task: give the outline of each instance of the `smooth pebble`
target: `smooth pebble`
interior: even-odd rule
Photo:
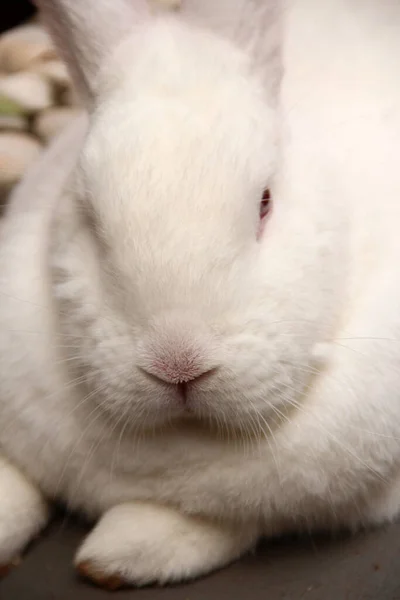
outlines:
[[[0,113],[0,131],[7,130],[14,130],[22,131],[27,128],[27,121],[23,116],[19,115],[4,115]]]
[[[48,61],[42,61],[36,64],[31,68],[31,72],[36,73],[44,78],[54,85],[64,88],[68,88],[72,85],[68,70],[66,66],[62,61],[58,60],[50,60]]]
[[[25,133],[9,132],[0,132],[0,189],[9,188],[13,185],[18,182],[27,169],[40,154],[42,149],[40,143],[31,136]]]
[[[50,37],[44,29],[44,28],[37,24],[27,24],[13,29],[1,35],[0,40],[0,70],[9,73],[14,73],[25,70],[34,63],[41,59],[48,59],[56,57],[56,52]]]
[[[36,73],[24,72],[6,76],[0,77],[0,95],[9,100],[17,104],[23,111],[27,113],[40,111],[51,106],[53,102],[53,97],[51,84]]]
[[[69,107],[52,107],[38,114],[34,122],[33,127],[34,133],[46,143],[47,143],[58,134],[82,113],[81,109]]]

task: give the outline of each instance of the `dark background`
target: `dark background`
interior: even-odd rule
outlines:
[[[0,583],[0,600],[105,600],[112,597],[122,600],[400,600],[400,524],[352,536],[292,538],[265,542],[257,552],[246,557],[227,568],[195,582],[183,585],[161,589],[124,590],[112,593],[99,590],[77,578],[72,567],[73,556],[87,531],[86,527],[67,517],[60,516],[50,527],[46,534],[31,547],[20,565]]]
[[[0,5],[0,33],[19,24],[34,14],[35,10],[34,5],[28,0],[1,0]]]

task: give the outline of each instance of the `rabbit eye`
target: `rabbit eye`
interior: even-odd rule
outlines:
[[[264,219],[268,214],[270,210],[271,204],[271,196],[270,191],[268,188],[264,190],[260,204],[260,220]]]

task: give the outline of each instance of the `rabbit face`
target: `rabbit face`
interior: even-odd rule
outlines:
[[[275,111],[245,56],[226,42],[197,30],[165,22],[121,45],[97,80],[98,97],[92,112],[89,132],[71,186],[77,195],[62,208],[62,218],[55,222],[53,252],[53,290],[59,304],[62,331],[72,337],[70,359],[84,382],[84,394],[107,411],[137,427],[152,427],[182,420],[199,420],[221,427],[250,430],[284,417],[287,410],[300,401],[315,372],[315,346],[329,336],[339,305],[336,272],[338,245],[336,223],[327,209],[321,209],[303,182],[298,188],[286,181],[285,164],[280,164],[282,138]],[[136,56],[140,47],[140,59],[127,65],[126,56]],[[271,211],[266,210],[266,203],[274,203]]]

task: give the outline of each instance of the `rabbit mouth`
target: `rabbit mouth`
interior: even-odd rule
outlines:
[[[154,407],[155,417],[158,420],[164,420],[176,423],[178,420],[188,421],[197,421],[210,420],[212,409],[210,402],[205,400],[204,393],[210,391],[210,385],[214,389],[213,380],[217,377],[218,368],[213,368],[193,379],[172,383],[166,382],[147,372],[142,371],[144,377],[154,388],[154,396],[159,398],[158,407]]]

